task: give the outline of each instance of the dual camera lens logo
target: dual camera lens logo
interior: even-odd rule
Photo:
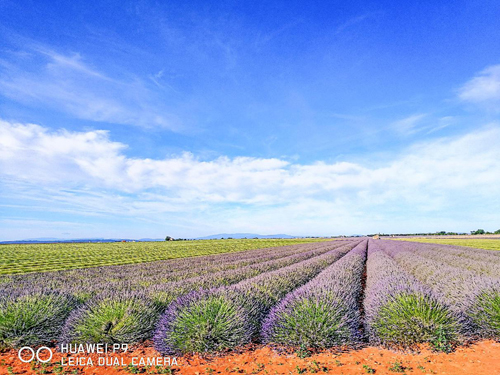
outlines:
[[[39,362],[43,363],[47,363],[48,362],[52,359],[53,353],[51,349],[45,346],[40,347],[36,351],[32,348],[28,346],[26,346],[19,349],[18,353],[18,357],[22,362],[26,363],[31,362],[36,358]],[[29,359],[23,358],[23,352],[24,352],[27,351],[31,353],[31,357]],[[41,358],[41,353],[44,358],[45,356],[45,351],[49,352],[49,357],[44,359]]]

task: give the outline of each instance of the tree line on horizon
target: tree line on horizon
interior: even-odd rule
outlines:
[[[378,233],[379,236],[434,236],[438,236],[443,235],[441,236],[457,235],[487,235],[500,234],[500,229],[497,230],[493,232],[487,231],[483,229],[476,229],[478,230],[473,230],[469,233],[465,233],[453,232],[442,231],[431,233],[404,233],[394,234]],[[368,236],[370,237],[376,235],[374,234],[369,234]]]

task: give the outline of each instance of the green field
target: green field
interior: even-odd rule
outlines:
[[[144,242],[85,243],[22,244],[12,244],[0,245],[0,274],[7,274],[50,271],[100,266],[130,264],[196,256],[233,252],[254,249],[323,241],[332,239],[306,238],[302,239],[238,239],[182,241]]]
[[[500,239],[476,239],[478,238],[470,239],[447,238],[442,239],[436,238],[415,238],[392,238],[390,239],[397,240],[427,243],[445,244],[449,245],[462,246],[491,250],[500,250]]]

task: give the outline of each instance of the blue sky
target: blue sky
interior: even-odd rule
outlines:
[[[324,2],[199,2],[105,1],[89,6],[87,2],[0,1],[0,240],[40,237],[193,237],[222,232],[288,233],[298,235],[330,235],[358,233],[488,229],[500,229],[500,22],[500,3],[493,1],[424,1],[412,4],[394,1]]]

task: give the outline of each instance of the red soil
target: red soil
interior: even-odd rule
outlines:
[[[313,354],[304,358],[298,357],[296,353],[288,353],[261,346],[209,358],[194,356],[177,358],[178,365],[170,367],[173,374],[179,374],[297,374],[324,373],[344,375],[353,374],[432,374],[500,375],[500,343],[492,341],[483,341],[466,347],[461,347],[449,354],[437,353],[422,348],[419,352],[406,353],[371,347],[343,352],[325,351]],[[54,362],[63,360],[68,363],[68,354],[55,353],[50,365],[44,368],[39,364],[22,363],[17,356],[17,351],[12,350],[0,353],[0,374],[41,374],[45,373],[88,374],[101,374],[160,373],[157,368],[127,368],[120,366],[97,366],[97,354],[92,355],[94,366],[58,367]],[[130,363],[133,357],[159,357],[159,355],[149,344],[133,348],[129,353],[113,355],[109,353],[107,357],[123,359],[124,363]]]

